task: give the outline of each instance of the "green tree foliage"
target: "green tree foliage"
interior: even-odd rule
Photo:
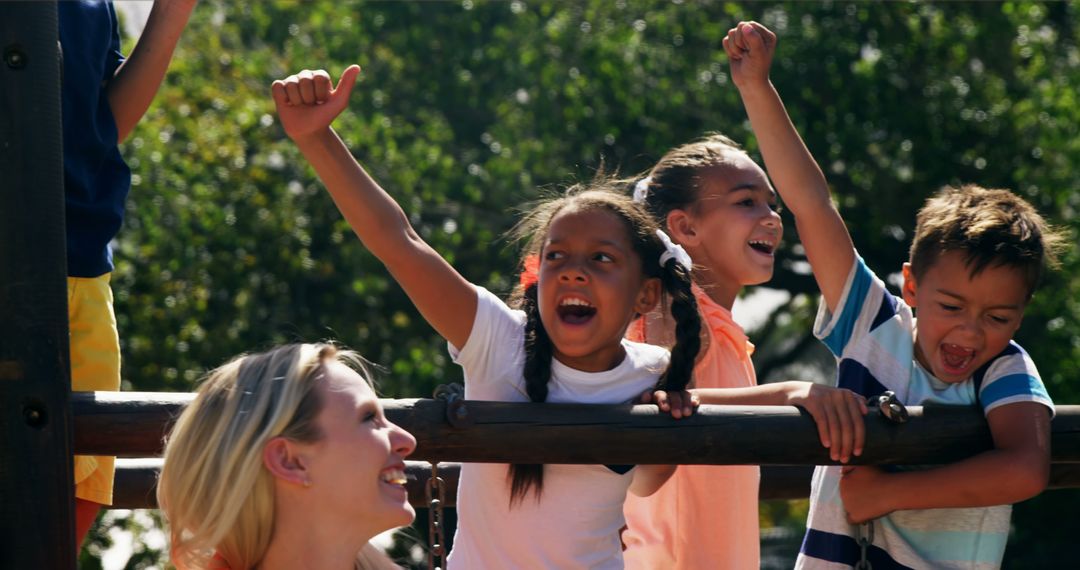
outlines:
[[[124,149],[135,175],[127,222],[117,245],[115,283],[127,389],[190,391],[200,374],[235,354],[290,340],[337,339],[387,368],[381,388],[388,397],[426,396],[436,384],[461,379],[440,338],[426,325],[378,261],[362,248],[276,122],[268,90],[272,80],[304,68],[325,68],[335,75],[354,61],[365,68],[350,108],[335,124],[351,149],[403,206],[422,235],[469,279],[500,293],[509,291],[516,274],[515,250],[501,238],[514,221],[516,206],[601,169],[642,172],[666,150],[710,131],[723,132],[757,150],[720,48],[721,37],[739,19],[758,19],[781,37],[772,77],[812,152],[822,164],[863,258],[882,275],[900,270],[919,203],[943,184],[970,182],[1015,190],[1076,236],[1080,203],[1080,112],[1074,87],[1080,80],[1077,7],[1069,3],[670,3],[597,0],[582,2],[233,2],[206,0],[197,8],[162,91]],[[1033,302],[1019,337],[1040,366],[1052,395],[1060,402],[1078,401],[1076,371],[1080,369],[1080,252],[1073,249]],[[754,335],[761,378],[830,373],[809,335],[817,295],[790,219],[773,286],[791,297]],[[1040,538],[1066,525],[1037,513],[1051,502],[1077,505],[1075,493],[1055,492],[1018,508],[1016,537],[1008,553],[1018,563],[1036,563],[1034,548],[1051,555],[1064,553],[1071,541]]]

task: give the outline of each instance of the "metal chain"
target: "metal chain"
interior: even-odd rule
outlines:
[[[428,503],[429,533],[429,545],[428,566],[429,570],[440,570],[445,567],[446,550],[444,536],[445,481],[438,475],[438,461],[431,461],[431,475],[426,485],[426,496]],[[453,428],[462,428],[471,425],[473,421],[465,404],[463,385],[457,383],[440,385],[434,390],[433,399],[446,401],[446,419]]]
[[[872,565],[868,558],[868,551],[874,540],[874,520],[859,525],[856,532],[857,538],[857,543],[860,550],[860,561],[854,565],[854,570],[872,570]]]
[[[892,391],[886,391],[879,396],[871,400],[871,404],[877,406],[884,418],[895,424],[901,424],[907,422],[909,418],[908,410]],[[857,570],[872,570],[872,565],[868,557],[868,552],[873,543],[874,537],[874,520],[858,525],[856,532],[856,540],[860,553],[860,560],[853,566]]]
[[[428,566],[429,570],[440,570],[445,567],[444,517],[443,506],[445,502],[445,482],[438,474],[438,464],[434,461],[431,465],[431,475],[426,485],[426,497],[428,502],[429,536],[429,547]]]

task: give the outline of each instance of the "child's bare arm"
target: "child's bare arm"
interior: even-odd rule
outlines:
[[[650,389],[642,393],[638,399],[638,403],[647,404],[656,404],[662,412],[670,413],[674,419],[692,416],[698,404],[697,397],[687,390],[677,391],[670,391]],[[645,497],[654,494],[674,473],[678,466],[672,465],[638,465],[635,470],[633,478],[629,491],[635,495]]]
[[[732,79],[739,91],[761,150],[767,170],[784,202],[794,215],[799,235],[828,309],[835,311],[854,260],[854,247],[843,221],[831,201],[827,184],[822,172],[792,124],[779,96],[769,79],[769,71],[776,44],[776,35],[757,22],[740,22],[724,39],[723,44],[730,61]]]
[[[354,158],[330,125],[345,107],[360,69],[355,65],[345,70],[336,89],[325,71],[306,71],[273,83],[272,93],[283,127],[315,169],[344,217],[367,248],[384,263],[424,317],[440,335],[459,348],[468,340],[477,306],[477,295],[474,287],[416,234],[403,211],[393,198],[374,181]]]
[[[787,381],[740,388],[712,388],[691,390],[702,404],[729,405],[788,405],[797,406],[807,411],[814,419],[822,446],[829,449],[831,460],[846,463],[853,456],[861,455],[865,441],[865,423],[863,417],[867,412],[866,399],[849,390],[801,381]]]
[[[846,467],[840,486],[841,495],[850,521],[854,523],[864,522],[897,510],[986,506],[1015,503],[1036,495],[1046,488],[1049,474],[1050,417],[1046,406],[1033,402],[1020,402],[995,408],[987,416],[995,448],[959,462],[924,471],[889,473],[873,467]]]
[[[107,83],[106,92],[118,131],[118,141],[123,142],[147,110],[155,96],[165,75],[174,51],[197,0],[155,0],[146,25],[133,51]]]
[[[635,495],[642,497],[650,496],[656,492],[674,473],[677,467],[674,465],[638,465],[635,469],[632,482],[629,491]]]

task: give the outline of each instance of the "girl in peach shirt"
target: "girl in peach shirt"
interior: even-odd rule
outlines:
[[[823,446],[829,448],[832,460],[844,462],[862,452],[865,401],[850,391],[804,382],[780,382],[758,386],[750,356],[754,347],[730,314],[735,298],[744,286],[764,283],[772,277],[775,251],[783,235],[776,194],[764,172],[736,143],[721,135],[713,135],[669,151],[645,178],[636,183],[634,195],[694,260],[694,291],[703,320],[703,348],[693,372],[694,394],[703,404],[756,405],[797,405],[809,411],[816,421]],[[668,482],[650,497],[628,497],[624,509],[628,528],[623,534],[626,567],[683,569],[722,568],[759,568],[758,488],[760,476],[759,466],[681,465]],[[655,312],[627,334],[656,344],[668,344],[673,325]]]

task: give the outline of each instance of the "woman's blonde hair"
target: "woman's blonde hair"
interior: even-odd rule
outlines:
[[[209,373],[193,401],[178,418],[165,447],[164,463],[157,489],[158,502],[169,520],[172,561],[180,568],[206,568],[216,554],[234,569],[251,568],[261,560],[269,544],[273,528],[274,498],[272,475],[263,465],[263,449],[270,439],[279,436],[302,442],[314,442],[322,437],[315,421],[323,405],[316,386],[323,380],[326,361],[344,363],[369,379],[365,360],[357,354],[327,343],[286,345],[258,354],[240,356]]]

